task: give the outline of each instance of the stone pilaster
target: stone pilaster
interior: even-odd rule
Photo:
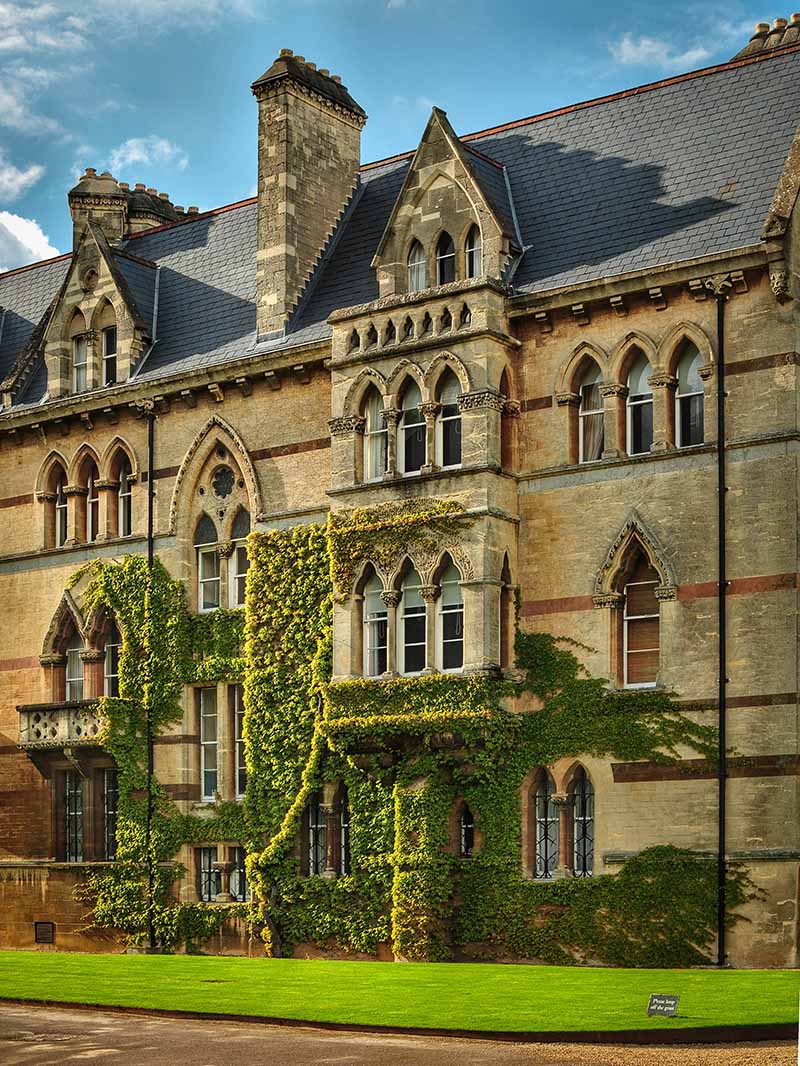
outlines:
[[[613,459],[623,457],[626,453],[626,402],[628,391],[626,386],[615,383],[601,384],[599,390],[604,402],[604,447],[602,455],[602,459]]]
[[[675,449],[675,396],[678,383],[675,376],[665,373],[656,373],[649,378],[649,383],[653,391],[653,439],[650,451],[657,452],[669,451]]]

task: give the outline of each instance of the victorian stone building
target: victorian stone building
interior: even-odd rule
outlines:
[[[364,165],[359,146],[366,115],[337,77],[285,49],[252,88],[258,107],[258,196],[204,214],[174,205],[165,194],[88,170],[67,196],[75,230],[71,253],[0,276],[0,594],[6,619],[0,642],[0,943],[32,947],[37,922],[55,922],[59,947],[88,947],[73,889],[90,867],[115,859],[116,767],[95,740],[102,729],[95,698],[115,692],[120,635],[113,618],[91,616],[72,577],[86,561],[146,553],[148,482],[155,486],[155,551],[172,575],[184,580],[191,611],[211,611],[243,603],[249,531],[325,522],[329,511],[419,499],[457,499],[474,521],[441,558],[409,557],[395,573],[370,565],[334,607],[334,678],[511,670],[515,598],[521,627],[572,639],[587,669],[613,686],[670,689],[699,721],[716,724],[719,697],[718,566],[721,539],[727,555],[727,849],[762,891],[729,939],[735,965],[795,965],[797,954],[798,834],[798,401],[800,16],[764,25],[731,62],[464,136],[435,108],[415,152]],[[643,848],[666,843],[713,854],[717,848],[718,772],[689,751],[677,766],[587,757],[530,769],[532,815],[525,823],[521,869],[531,879],[610,873]],[[155,740],[156,774],[181,811],[195,812],[244,792],[241,689],[223,684],[186,688],[184,723]],[[241,854],[229,841],[182,851],[184,900],[244,897]],[[721,339],[725,346],[726,524],[719,528],[717,390]],[[157,412],[153,463],[148,464],[147,410]]]

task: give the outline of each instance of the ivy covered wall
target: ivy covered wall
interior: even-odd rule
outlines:
[[[373,956],[382,947],[403,959],[522,958],[564,963],[587,960],[629,965],[688,965],[707,961],[716,931],[716,864],[675,847],[653,847],[627,862],[619,874],[541,883],[522,877],[521,784],[531,770],[565,757],[595,756],[670,762],[682,744],[712,759],[716,741],[714,731],[689,719],[662,691],[616,693],[583,672],[571,648],[543,634],[516,633],[517,681],[482,675],[433,675],[384,681],[364,679],[331,683],[332,597],[345,597],[364,562],[384,560],[414,541],[429,547],[467,520],[454,505],[404,506],[334,515],[327,525],[251,534],[246,609],[189,617],[182,587],[157,562],[150,582],[144,560],[131,556],[119,564],[94,563],[84,601],[89,610],[114,610],[123,634],[119,700],[105,700],[109,723],[105,745],[121,767],[117,862],[83,886],[94,923],[142,940],[147,921],[143,868],[146,750],[144,720],[149,706],[159,733],[180,720],[183,685],[222,680],[244,682],[244,733],[248,774],[244,804],[218,803],[209,818],[181,814],[155,783],[156,816],[151,846],[157,864],[156,929],[165,946],[200,945],[233,913],[243,914],[270,954],[289,953],[298,943]],[[170,889],[183,872],[173,861],[181,845],[223,840],[244,844],[253,903],[226,905],[176,904]],[[311,793],[334,781],[347,786],[350,812],[350,873],[332,880],[299,875],[301,816]],[[451,843],[453,809],[461,799],[474,811],[480,846],[469,859],[457,858]],[[745,871],[733,867],[728,886],[730,915],[749,896]]]

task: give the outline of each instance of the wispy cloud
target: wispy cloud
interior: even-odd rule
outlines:
[[[433,101],[429,98],[425,96],[408,97],[401,95],[394,95],[392,98],[392,105],[398,108],[411,110],[412,109],[428,112],[435,106]]]
[[[708,60],[714,54],[705,46],[698,45],[681,50],[677,49],[673,43],[664,39],[645,36],[635,37],[627,32],[618,43],[609,44],[609,48],[615,60],[622,65],[631,66],[653,66],[666,70],[687,70]]]
[[[182,171],[188,166],[188,157],[182,148],[165,138],[153,134],[143,137],[130,138],[112,150],[109,156],[109,165],[116,177],[133,165],[142,166],[173,166]]]
[[[18,199],[40,180],[45,172],[45,167],[39,164],[30,164],[22,170],[8,160],[2,148],[0,148],[0,203],[11,203]]]
[[[0,211],[0,272],[58,255],[58,249],[51,245],[49,239],[35,220],[22,217],[6,211]]]
[[[63,134],[59,121],[40,113],[35,106],[35,101],[41,91],[49,82],[47,78],[48,72],[38,68],[12,66],[0,71],[0,125],[20,133],[37,136],[44,134]]]

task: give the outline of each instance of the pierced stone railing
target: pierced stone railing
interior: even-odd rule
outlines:
[[[27,749],[72,747],[97,745],[104,730],[107,720],[96,700],[19,706],[19,747]]]

